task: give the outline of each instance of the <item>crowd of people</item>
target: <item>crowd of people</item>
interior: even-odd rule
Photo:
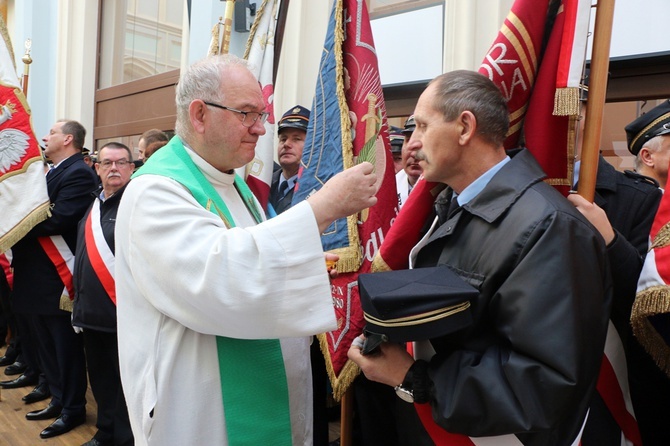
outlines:
[[[214,56],[195,63],[183,72],[176,90],[177,119],[173,138],[154,128],[139,138],[139,161],[122,142],[105,143],[87,166],[84,149],[85,129],[74,120],[57,121],[43,140],[51,215],[11,248],[10,263],[1,257],[2,312],[10,327],[11,341],[0,362],[12,379],[0,382],[3,388],[35,387],[23,399],[27,404],[49,400],[44,408],[25,413],[28,420],[53,420],[39,435],[48,438],[64,434],[85,422],[87,381],[97,402],[96,433],[85,446],[225,444],[328,445],[328,419],[325,411],[328,385],[323,356],[313,336],[336,328],[329,278],[338,272],[325,266],[338,256],[323,251],[319,235],[334,221],[376,205],[376,173],[368,161],[335,175],[303,202],[292,203],[311,110],[296,104],[278,120],[277,165],[271,183],[268,215],[235,170],[251,161],[268,116],[261,88],[244,61],[233,56]],[[620,346],[641,445],[670,445],[670,381],[634,339],[629,323],[637,282],[649,244],[649,232],[667,180],[670,145],[670,101],[665,102],[626,126],[630,151],[636,158],[636,172],[620,172],[600,157],[594,204],[573,193],[567,199],[544,181],[545,174],[527,149],[505,150],[502,146],[509,128],[508,106],[498,87],[479,73],[461,70],[440,75],[428,84],[403,128],[391,128],[391,155],[394,160],[399,210],[421,177],[444,185],[410,259],[411,268],[446,266],[479,292],[468,308],[472,322],[457,332],[405,345],[385,341],[375,353],[363,354],[364,335],[349,348],[348,357],[360,367],[367,391],[357,395],[355,445],[459,445],[470,436],[492,444],[557,445],[621,445],[622,427],[603,395],[602,363],[606,347]]]

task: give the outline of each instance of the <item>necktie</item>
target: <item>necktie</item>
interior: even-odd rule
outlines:
[[[288,181],[285,181],[281,182],[278,189],[279,197],[282,198],[285,196],[288,188]]]
[[[457,197],[453,197],[451,201],[448,209],[447,216],[448,219],[454,216],[461,208],[459,204],[458,203]]]

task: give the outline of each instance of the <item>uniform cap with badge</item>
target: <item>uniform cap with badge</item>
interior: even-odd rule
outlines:
[[[404,125],[404,129],[402,131],[405,135],[413,133],[416,127],[414,115],[410,115],[412,116],[409,116]]]
[[[643,114],[625,127],[629,151],[636,156],[642,148],[647,142],[655,137],[670,134],[670,100],[667,100],[662,103],[651,110]]]
[[[310,116],[310,110],[299,105],[296,105],[287,111],[281,118],[278,124],[278,134],[282,132],[283,129],[292,128],[302,130],[306,132],[308,127]]]
[[[396,154],[401,153],[402,145],[403,145],[405,136],[400,128],[395,126],[390,126],[389,132],[389,136],[391,148],[391,153]]]

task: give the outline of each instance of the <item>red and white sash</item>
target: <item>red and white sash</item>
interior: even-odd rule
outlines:
[[[630,397],[626,359],[622,342],[616,329],[610,320],[608,327],[604,353],[597,385],[597,389],[606,406],[615,420],[622,432],[622,445],[642,446],[641,437]]]
[[[85,239],[87,255],[95,273],[112,302],[116,305],[115,281],[114,274],[115,257],[105,239],[100,222],[100,200],[96,199],[88,216],[85,223]]]
[[[38,240],[45,252],[55,267],[64,285],[63,296],[67,297],[71,302],[74,298],[73,272],[74,264],[74,255],[65,241],[63,237],[59,235],[54,236],[38,237]]]
[[[0,268],[3,270],[10,289],[13,288],[13,274],[11,268],[11,259],[12,257],[11,250],[4,253],[0,253]]]
[[[421,404],[415,403],[414,406],[420,419],[422,424],[433,441],[438,446],[524,446],[515,434],[485,437],[471,437],[461,434],[456,434],[446,431],[435,422],[432,416],[432,409],[430,403]],[[428,353],[425,348],[415,348],[416,343],[407,343],[407,349],[410,354],[417,359],[420,357],[427,359],[424,354],[418,354],[419,350],[423,353]],[[580,431],[575,439],[570,446],[579,446],[588,415],[585,418]],[[429,346],[428,349],[433,350]]]

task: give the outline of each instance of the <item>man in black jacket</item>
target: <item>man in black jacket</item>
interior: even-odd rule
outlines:
[[[18,327],[22,342],[22,355],[32,352],[32,345],[37,345],[39,360],[35,366],[44,372],[53,399],[45,409],[30,412],[25,416],[30,420],[57,419],[39,434],[44,439],[62,434],[85,422],[85,395],[87,387],[83,341],[72,329],[71,320],[72,300],[74,296],[71,271],[73,266],[78,222],[84,214],[91,201],[90,193],[97,187],[98,180],[92,169],[84,162],[81,152],[84,143],[86,131],[81,124],[75,121],[62,120],[55,123],[43,140],[45,144],[45,155],[53,164],[53,168],[46,173],[47,188],[51,204],[51,217],[36,226],[12,248],[14,273],[13,310],[19,320],[29,322]]]
[[[455,71],[435,78],[419,98],[415,112],[416,127],[408,146],[422,167],[426,180],[449,185],[436,199],[437,217],[410,263],[416,268],[446,265],[480,292],[471,302],[472,325],[457,332],[415,343],[414,358],[400,344],[382,343],[380,353],[364,356],[355,342],[349,351],[349,358],[356,362],[368,378],[393,387],[401,399],[419,404],[396,404],[403,416],[397,416],[399,445],[465,444],[467,437],[489,437],[490,444],[559,445],[572,444],[579,436],[596,383],[604,345],[611,296],[609,271],[603,239],[580,213],[551,186],[543,182],[544,174],[528,150],[507,154],[502,146],[509,126],[508,107],[499,89],[486,77],[471,71]]]
[[[117,211],[123,192],[131,177],[134,167],[130,149],[122,143],[110,142],[100,149],[95,167],[102,183],[102,189],[96,193],[96,198],[84,217],[79,223],[74,275],[75,296],[72,325],[83,330],[86,359],[91,387],[98,408],[96,425],[98,432],[85,446],[128,446],[133,444],[133,438],[120,380],[116,328],[116,297],[114,277],[114,233]]]

